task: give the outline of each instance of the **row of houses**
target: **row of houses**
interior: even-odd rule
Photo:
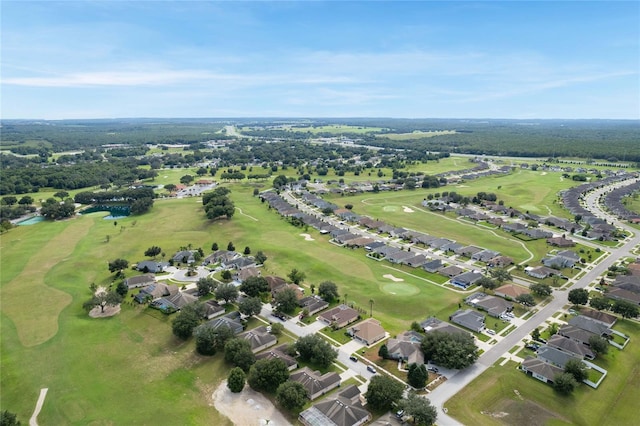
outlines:
[[[627,337],[611,329],[617,320],[615,316],[588,308],[584,308],[579,315],[572,318],[564,325],[544,345],[536,350],[536,357],[528,357],[522,362],[520,369],[527,374],[546,383],[552,383],[556,375],[563,373],[565,365],[571,360],[580,360],[592,368],[599,368],[587,361],[595,359],[597,355],[590,347],[590,339],[594,336],[604,337],[611,344],[621,349],[625,347],[612,341],[612,334],[617,334],[626,338]]]
[[[635,193],[640,191],[640,181],[637,181],[629,185],[614,189],[605,195],[604,203],[609,210],[620,218],[623,219],[638,223],[640,222],[640,215],[636,212],[627,209],[626,205],[622,203],[622,199]]]

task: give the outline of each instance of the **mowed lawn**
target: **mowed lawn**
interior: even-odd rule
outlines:
[[[315,241],[307,241],[298,234],[306,231],[292,226],[252,195],[253,184],[235,184],[231,195],[243,214],[238,211],[231,221],[209,221],[205,219],[200,199],[158,200],[150,214],[111,221],[101,219],[106,213],[96,213],[63,222],[18,227],[1,236],[0,283],[2,335],[1,406],[16,413],[24,423],[31,416],[40,388],[50,389],[38,420],[43,424],[227,424],[211,405],[211,393],[228,372],[219,354],[212,358],[196,356],[193,342],[180,342],[171,335],[170,318],[149,314],[142,308],[125,304],[120,314],[110,319],[89,319],[81,304],[90,297],[89,284],[108,285],[113,281],[106,262],[121,257],[133,263],[144,259],[144,250],[153,245],[159,245],[168,257],[182,246],[202,247],[207,254],[214,240],[223,249],[231,240],[240,251],[249,246],[253,253],[261,249],[269,257],[263,274],[285,275],[294,267],[307,273],[306,286],[328,280],[334,281],[348,301],[368,310],[370,298],[374,300],[374,314],[392,334],[407,329],[412,321],[449,312],[459,299],[458,294],[406,275],[405,282],[395,283],[381,276],[392,272],[377,262],[366,258],[363,250],[350,250],[328,244],[327,237],[308,229]]]
[[[495,366],[487,370],[445,404],[450,414],[464,424],[485,425],[522,424],[623,425],[637,424],[637,415],[635,409],[640,387],[640,324],[623,319],[613,328],[631,336],[631,342],[622,352],[611,346],[607,355],[597,359],[595,363],[608,370],[608,374],[598,389],[593,389],[583,384],[570,396],[560,396],[550,386],[524,374],[515,368],[515,363],[510,362],[503,367]],[[518,390],[521,399],[514,391]]]

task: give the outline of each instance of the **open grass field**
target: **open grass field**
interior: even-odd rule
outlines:
[[[638,347],[640,336],[640,324],[624,320],[616,324],[615,328],[631,336],[631,343],[622,352],[610,346],[610,353],[596,360],[596,364],[608,370],[608,375],[598,389],[593,389],[581,384],[571,396],[563,397],[554,392],[551,386],[532,378],[517,370],[515,363],[510,362],[503,367],[495,366],[487,370],[448,402],[449,413],[464,424],[485,425],[520,424],[547,425],[629,425],[637,423],[635,405],[640,387],[640,353]],[[518,390],[520,397],[514,392]]]
[[[208,253],[214,240],[224,247],[230,240],[238,247],[250,246],[253,252],[261,249],[269,257],[264,273],[285,276],[294,266],[307,273],[306,285],[327,280],[335,281],[348,301],[369,310],[369,298],[374,300],[374,314],[392,334],[407,329],[412,321],[449,311],[458,300],[457,294],[408,276],[400,285],[412,291],[402,293],[399,288],[393,288],[394,296],[385,286],[394,283],[382,276],[391,272],[375,261],[366,258],[363,251],[345,249],[329,244],[326,237],[310,231],[315,241],[306,241],[297,230],[252,196],[253,184],[232,185],[232,197],[240,209],[231,221],[210,222],[204,219],[200,199],[158,200],[150,214],[118,220],[117,226],[97,213],[62,222],[41,224],[16,228],[0,236],[1,353],[2,358],[0,403],[24,421],[30,417],[40,389],[48,386],[49,391],[39,418],[42,424],[225,424],[225,420],[210,406],[212,392],[229,371],[219,356],[207,358],[195,355],[193,341],[182,343],[172,336],[169,317],[147,314],[144,309],[125,304],[120,314],[110,319],[90,319],[82,309],[82,303],[90,297],[89,284],[108,285],[113,281],[106,264],[119,256],[133,262],[144,259],[143,253],[150,245],[158,245],[169,255],[183,246],[201,247]]]
[[[298,132],[308,132],[313,134],[324,133],[330,133],[338,135],[344,133],[359,134],[372,133],[381,131],[384,128],[376,127],[359,126],[343,125],[327,125],[323,126],[295,127],[285,128],[288,130]]]

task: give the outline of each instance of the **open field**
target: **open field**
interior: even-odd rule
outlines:
[[[330,133],[338,135],[343,133],[360,134],[378,132],[384,129],[380,127],[357,126],[345,125],[325,125],[323,126],[293,127],[286,127],[283,129],[296,132],[308,132],[313,134],[324,133]]]
[[[495,366],[487,370],[448,402],[449,413],[464,424],[485,425],[518,424],[537,424],[612,425],[628,425],[636,423],[635,404],[640,386],[640,353],[637,346],[640,338],[640,324],[624,320],[615,325],[615,329],[631,336],[631,343],[622,352],[610,346],[609,354],[596,360],[596,364],[608,370],[608,375],[598,389],[593,389],[583,384],[571,396],[563,397],[554,392],[551,386],[527,376],[516,368],[515,363],[509,362],[503,367]],[[515,393],[516,389],[522,398]]]

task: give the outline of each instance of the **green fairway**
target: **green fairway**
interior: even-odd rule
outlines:
[[[409,284],[391,283],[393,284],[387,284],[382,287],[383,291],[388,294],[395,296],[407,296],[417,294],[420,292],[419,288]]]

